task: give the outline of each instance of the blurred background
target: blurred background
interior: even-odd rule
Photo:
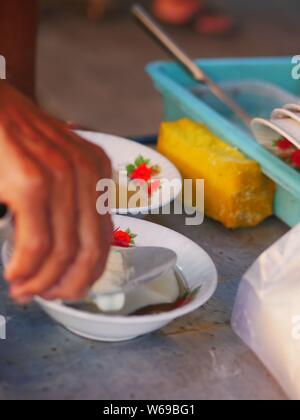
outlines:
[[[127,136],[156,133],[162,116],[161,100],[144,71],[145,65],[151,61],[169,58],[141,30],[133,21],[129,13],[130,6],[133,2],[129,0],[41,0],[41,12],[38,59],[38,89],[40,102],[44,108],[63,119],[73,121],[98,131]],[[248,2],[239,0],[208,0],[210,4],[224,11],[236,21],[237,29],[230,35],[215,37],[204,36],[194,32],[188,27],[168,27],[173,36],[196,58],[204,57],[267,56],[300,54],[300,29],[299,20],[300,4],[299,0],[252,0]],[[140,1],[147,6],[150,1]]]

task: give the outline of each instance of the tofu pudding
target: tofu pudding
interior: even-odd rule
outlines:
[[[99,302],[95,303],[92,299],[87,298],[77,303],[67,304],[77,310],[94,314],[105,314],[119,316],[131,316],[157,314],[171,311],[180,307],[191,301],[193,294],[189,291],[182,274],[177,268],[147,285],[129,292],[121,297],[122,294],[117,294],[114,301],[108,305],[103,307],[104,310],[99,309]],[[93,290],[102,290],[101,279],[94,285]],[[121,308],[117,307],[120,302]]]

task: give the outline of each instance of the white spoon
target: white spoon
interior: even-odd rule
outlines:
[[[119,311],[124,306],[126,298],[126,293],[132,290],[147,284],[167,274],[171,269],[175,267],[177,260],[177,256],[175,252],[167,248],[155,247],[134,247],[130,248],[118,248],[116,252],[120,253],[126,270],[123,283],[121,285],[103,293],[89,292],[89,298],[104,312],[108,312]]]

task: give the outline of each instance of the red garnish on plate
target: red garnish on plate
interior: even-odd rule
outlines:
[[[287,139],[285,138],[280,138],[280,139],[274,142],[274,148],[275,146],[277,156],[296,169],[300,170],[299,161],[299,156],[298,151],[295,145]]]
[[[296,169],[300,170],[300,150],[296,150],[293,154],[291,158],[291,159],[292,167],[293,165]]]
[[[144,163],[139,166],[131,173],[130,178],[130,179],[135,180],[142,180],[146,182],[147,182],[151,179],[152,175],[152,170],[151,168],[147,166],[148,165]]]
[[[281,150],[285,151],[295,147],[288,139],[282,138],[276,142],[276,147]]]
[[[134,234],[128,229],[124,231],[118,228],[114,230],[113,237],[112,245],[118,247],[128,248],[135,245],[135,238],[138,236]]]
[[[136,181],[142,181],[148,183],[149,186],[148,191],[149,195],[152,195],[158,188],[158,182],[153,182],[154,186],[151,186],[153,177],[159,175],[162,169],[157,165],[152,166],[150,160],[146,159],[142,156],[140,156],[135,160],[134,164],[129,164],[126,169],[127,169],[128,179]],[[160,180],[159,185],[160,187]]]

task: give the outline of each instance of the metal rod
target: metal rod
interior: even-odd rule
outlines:
[[[232,99],[214,82],[208,77],[188,55],[185,51],[174,42],[171,38],[156,22],[146,11],[141,5],[134,5],[132,9],[132,13],[138,21],[138,22],[142,24],[143,28],[147,30],[161,46],[165,49],[191,74],[196,81],[206,84],[213,95],[221,101],[236,114],[241,121],[249,128],[251,123],[252,118]]]

